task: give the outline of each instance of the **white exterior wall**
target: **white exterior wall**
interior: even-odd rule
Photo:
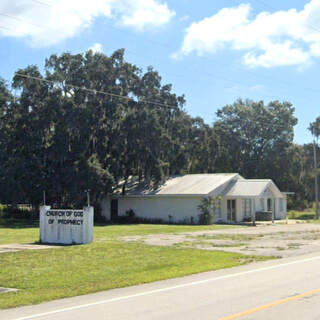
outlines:
[[[171,222],[191,222],[191,216],[194,220],[194,224],[198,222],[198,216],[200,213],[197,207],[200,204],[202,197],[152,197],[148,198],[144,197],[127,197],[123,198],[118,198],[118,216],[124,216],[127,210],[131,209],[135,212],[136,216],[149,219],[160,219],[164,221],[169,221],[169,214],[173,217]],[[106,197],[101,202],[102,215],[109,221],[111,217],[111,201],[110,197]],[[244,218],[244,214],[242,206],[242,200],[246,198],[232,198],[236,200],[236,214],[237,222],[242,222]],[[284,197],[283,206],[283,211],[279,212],[279,198],[276,202],[276,219],[285,219],[287,212],[287,204],[286,197]],[[227,222],[227,199],[223,198],[221,201],[221,217],[220,221]],[[256,212],[262,210],[260,199],[260,198],[252,198],[252,213],[255,208]],[[267,210],[267,201],[268,197],[264,197],[264,210]]]
[[[242,209],[242,199],[237,198],[236,201],[236,222],[242,222],[244,218],[244,213]]]
[[[223,198],[221,201],[221,208],[222,212],[221,215],[221,219],[223,222],[227,222],[227,199]]]
[[[169,215],[172,216],[170,221],[175,222],[184,222],[191,223],[191,217],[193,217],[193,220],[196,224],[198,221],[198,216],[200,213],[197,207],[200,203],[202,198],[198,197],[190,198],[192,197],[149,197],[151,198],[141,197],[136,198],[130,197],[124,198],[118,198],[118,216],[125,216],[127,210],[132,209],[137,217],[145,218],[150,219],[160,219],[164,221],[169,221]]]
[[[275,219],[285,219],[287,214],[287,201],[286,197],[283,197],[283,209],[284,210],[280,211],[280,198],[274,198],[272,194],[268,192],[267,193],[267,197],[259,197],[253,198],[249,197],[233,198],[228,199],[231,200],[236,200],[236,222],[242,222],[244,219],[244,215],[242,201],[246,199],[251,199],[251,212],[266,211],[267,209],[267,199],[270,198],[274,201],[275,201]],[[222,202],[222,217],[223,221],[227,222],[227,199],[223,199]],[[260,199],[262,198],[264,202],[264,207],[261,206],[261,202]]]
[[[285,197],[281,198],[283,199],[283,209],[284,210],[280,211],[280,202],[278,198],[278,204],[277,209],[278,209],[276,218],[279,219],[285,219],[287,215],[287,198]]]

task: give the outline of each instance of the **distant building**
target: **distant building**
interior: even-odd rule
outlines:
[[[129,210],[133,210],[135,216],[152,220],[160,219],[164,222],[176,222],[197,223],[200,212],[198,206],[204,197],[214,197],[221,196],[221,200],[217,201],[214,209],[216,214],[215,222],[239,222],[248,221],[257,216],[261,216],[261,212],[265,213],[269,218],[273,215],[274,219],[285,219],[287,212],[287,203],[286,194],[281,192],[272,180],[268,179],[245,179],[237,173],[218,173],[216,174],[192,174],[170,177],[158,185],[152,188],[148,185],[139,183],[137,178],[133,177],[127,182],[124,196],[122,192],[123,183],[122,182],[112,195],[108,195],[102,202],[102,214],[108,220],[112,220],[116,221],[119,216],[125,216]]]

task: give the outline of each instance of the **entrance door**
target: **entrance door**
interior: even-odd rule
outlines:
[[[228,221],[235,222],[236,222],[236,201],[235,199],[233,200],[227,200],[227,213]]]
[[[112,221],[116,222],[118,219],[118,200],[116,199],[112,199],[111,202],[111,221]]]

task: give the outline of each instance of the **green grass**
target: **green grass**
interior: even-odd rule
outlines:
[[[309,209],[302,211],[292,210],[288,211],[288,219],[306,220],[311,223],[320,223],[320,218],[318,221],[316,218],[315,209],[309,208],[311,209]]]
[[[87,245],[61,247],[56,249],[25,251],[0,254],[0,286],[19,289],[19,291],[0,294],[0,309],[9,308],[29,304],[33,304],[60,298],[80,295],[115,288],[122,287],[182,276],[217,269],[232,267],[251,262],[269,259],[269,257],[248,256],[235,253],[199,250],[188,248],[151,246],[138,242],[123,242],[116,239],[121,236],[171,233],[228,228],[233,226],[214,225],[208,226],[147,225],[111,225],[107,226],[96,226],[94,232],[96,241]],[[29,227],[20,222],[0,221],[0,244],[35,242],[39,240],[39,230],[36,224]]]
[[[140,243],[127,243],[112,240],[103,242],[95,242],[88,245],[64,247],[56,249],[33,251],[24,251],[12,253],[4,253],[0,255],[0,286],[18,288],[20,291],[0,294],[0,309],[13,307],[21,305],[38,303],[55,299],[74,296],[115,288],[122,287],[182,276],[206,271],[232,267],[258,260],[259,261],[269,259],[265,257],[257,257],[225,252],[175,248],[171,247],[151,246]]]
[[[223,225],[194,226],[182,225],[164,225],[142,224],[136,224],[132,225],[114,225],[94,226],[94,236],[96,240],[113,239],[117,237],[124,236],[142,235],[166,233],[176,233],[197,231],[206,230],[213,230],[229,228],[233,228],[237,226]],[[30,243],[39,241],[39,228],[37,224],[33,224],[30,222],[13,221],[9,224],[8,221],[0,220],[0,244],[19,243]]]
[[[223,240],[242,241],[249,241],[257,239],[264,237],[264,235],[262,234],[252,234],[254,235],[246,234],[214,234],[210,235],[205,235],[195,236],[194,238],[204,239],[209,240]]]
[[[303,211],[289,210],[287,216],[288,214],[288,219],[308,220],[314,220],[315,218],[315,212],[313,211]]]

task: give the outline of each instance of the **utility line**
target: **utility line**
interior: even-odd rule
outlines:
[[[232,82],[230,83],[238,84],[242,85],[243,84],[239,81],[234,81],[234,80],[224,76],[223,75],[211,74],[207,72],[202,70],[201,72],[207,75],[208,77],[213,78],[219,78],[225,81]],[[27,23],[31,24],[40,28],[44,28],[44,26],[37,25],[29,22],[25,20],[11,15],[5,14],[0,12],[0,15],[13,19]],[[264,76],[260,74],[258,75],[253,72],[249,70],[246,70],[246,72],[251,74],[257,78],[263,78],[268,79],[273,81],[275,80],[271,77]],[[150,42],[155,43],[164,47],[173,49],[173,47],[162,44],[158,42],[152,41],[148,39],[149,40],[144,40]],[[281,81],[277,83],[284,85],[291,87],[292,87],[292,83],[282,81]],[[40,4],[45,5],[52,7],[52,5],[41,1],[35,0],[29,0],[31,1],[35,1]],[[311,88],[304,88],[304,89],[318,94],[318,91],[310,89]],[[211,59],[207,57],[201,57],[209,61],[215,61],[215,59]],[[117,29],[117,31],[121,31],[127,35],[129,34],[125,32]],[[221,63],[218,64],[221,65]],[[227,65],[230,66],[230,64]],[[191,71],[194,72],[194,70]]]
[[[165,44],[149,39],[145,39],[142,41],[153,43],[162,47],[171,49],[175,51],[176,49],[175,47]],[[273,81],[275,80],[271,77],[265,75],[257,74],[255,72],[248,70],[244,71],[250,74],[259,79],[260,78],[269,80]],[[127,35],[126,36],[136,37],[124,31],[120,29],[117,29],[111,26],[108,27]],[[278,81],[278,83],[286,86],[291,88],[292,87],[292,83],[284,81]],[[239,82],[235,82],[235,81],[223,76],[220,76],[221,79],[238,84],[243,84]],[[41,3],[43,1],[33,0],[29,0],[32,1],[36,1],[40,4],[47,5],[45,6],[53,7],[53,5],[52,4],[44,3],[45,2]],[[201,58],[209,61],[216,62],[216,59],[213,59],[208,57],[202,56]],[[219,66],[224,65],[227,67],[231,67],[229,63],[220,63],[219,61]],[[318,91],[310,89],[311,88],[304,88],[304,89],[309,91],[310,92],[316,92],[318,95]],[[205,72],[201,71],[207,74],[211,77],[212,75],[208,74],[210,73]],[[213,76],[216,77],[216,75]]]
[[[202,73],[207,75],[210,78],[219,78],[225,81],[236,84],[240,84],[241,86],[241,82],[231,79],[222,75],[218,75],[216,74],[214,75],[207,72],[200,71],[202,72]],[[18,21],[21,21],[25,23],[29,23],[28,21],[6,14],[0,13],[0,15],[14,19]],[[181,77],[185,77],[185,75],[177,75],[170,73],[166,73],[169,75],[171,75]],[[35,26],[43,28],[43,26],[41,26],[33,24]],[[190,70],[193,72],[195,71],[190,69],[192,68],[187,68]],[[136,56],[141,56],[140,54],[136,54]],[[5,29],[10,30],[9,28],[5,28]],[[134,52],[130,50],[132,54]],[[130,51],[128,50],[127,50],[128,52]],[[12,28],[11,30],[13,30]]]
[[[84,87],[80,87],[75,85],[69,84],[65,84],[66,87],[73,88],[96,94],[98,93],[106,95],[113,97],[121,98],[126,100],[130,100],[136,102],[140,102],[152,104],[169,108],[176,108],[179,106],[177,105],[171,105],[157,102],[149,100],[143,99],[143,98],[138,101],[136,101],[130,97],[125,96],[103,91],[92,89],[91,89]],[[54,84],[54,85],[58,83],[57,81],[49,80],[38,77],[23,74],[19,73],[14,74],[21,77],[22,77]]]
[[[5,13],[0,13],[0,15],[14,20],[19,21],[35,26],[39,28],[43,28],[44,27],[30,22],[26,20],[19,17],[13,16],[14,15],[9,15]]]
[[[3,26],[0,26],[1,29],[9,30],[9,31],[13,29],[11,29]]]
[[[278,11],[276,10],[279,10],[269,4],[261,0],[254,0],[259,3],[261,3],[264,7],[274,10]],[[320,31],[320,29],[317,28],[309,24],[305,23],[302,24],[304,25],[310,29],[311,29],[319,33]]]
[[[50,7],[53,5],[46,3],[42,1],[36,0],[30,0],[36,3]]]
[[[255,1],[261,4],[262,4],[262,6],[268,9],[275,10],[275,11],[279,11],[280,10],[262,0],[253,0]],[[311,29],[317,32],[318,33],[320,33],[320,29],[313,26],[311,24],[303,23],[303,25],[310,29]],[[253,10],[258,13],[260,13],[255,9],[253,7]],[[240,3],[240,2],[235,0],[233,1],[236,1],[239,5]]]

